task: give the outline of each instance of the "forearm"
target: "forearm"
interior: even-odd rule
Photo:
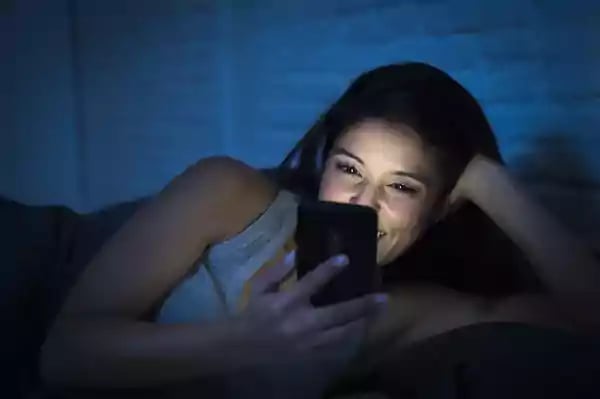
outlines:
[[[390,345],[398,340],[406,336],[417,324],[419,320],[420,309],[423,309],[423,302],[418,299],[424,295],[419,295],[419,289],[412,286],[399,286],[387,289],[388,300],[385,309],[375,317],[369,325],[364,346],[364,352],[371,356],[378,357],[386,352]]]
[[[600,303],[600,266],[591,253],[581,242],[565,231],[553,217],[528,197],[507,174],[504,170],[491,164],[488,177],[482,187],[475,189],[471,196],[472,200],[524,251],[545,287],[560,306],[579,322],[600,332],[600,315],[594,310]]]
[[[394,303],[398,300],[390,294],[386,310],[372,321],[367,330],[364,343],[361,348],[359,358],[360,368],[364,370],[369,370],[381,362],[381,359],[385,358],[392,346],[403,337],[409,323],[403,316],[398,314],[398,310]]]
[[[74,320],[60,322],[55,328],[42,350],[41,363],[42,377],[51,385],[73,388],[147,388],[188,381],[208,375],[222,374],[234,371],[248,360],[242,358],[243,354],[236,352],[237,332],[229,323],[200,325],[160,325],[142,322],[122,321],[92,321]]]

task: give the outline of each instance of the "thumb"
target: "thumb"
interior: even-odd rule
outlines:
[[[277,291],[279,285],[294,271],[295,265],[295,251],[291,251],[286,254],[283,260],[257,276],[253,280],[250,296],[253,297],[269,292],[273,292]]]

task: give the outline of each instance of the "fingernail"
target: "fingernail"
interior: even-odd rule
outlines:
[[[335,266],[339,267],[343,267],[347,265],[348,263],[348,258],[347,256],[342,254],[343,255],[338,255],[333,258],[332,264]]]
[[[295,261],[296,250],[289,252],[285,255],[284,262],[286,265],[293,264]]]

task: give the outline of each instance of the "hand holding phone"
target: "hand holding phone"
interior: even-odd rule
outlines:
[[[288,290],[277,289],[295,267],[294,252],[290,252],[285,259],[258,276],[253,282],[248,306],[237,317],[230,319],[232,326],[231,331],[235,332],[235,353],[236,361],[252,365],[253,369],[262,365],[271,365],[281,361],[288,362],[294,359],[302,359],[305,353],[322,354],[333,349],[338,352],[341,343],[346,348],[350,339],[353,344],[357,336],[362,336],[370,320],[386,306],[387,296],[383,294],[366,295],[359,298],[328,306],[315,307],[309,299],[348,267],[347,259],[343,257],[333,257],[318,265],[300,279]]]
[[[319,264],[335,255],[342,254],[347,255],[349,262],[347,267],[310,299],[314,306],[323,306],[350,300],[362,296],[376,292],[380,285],[380,276],[376,261],[377,247],[377,215],[373,209],[369,207],[347,204],[319,201],[305,201],[300,204],[298,210],[298,223],[296,233],[296,242],[298,247],[296,257],[296,266],[299,279]]]

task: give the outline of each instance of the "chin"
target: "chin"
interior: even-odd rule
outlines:
[[[389,250],[385,244],[382,240],[378,240],[377,245],[377,251],[376,258],[378,266],[385,266],[385,265],[390,262],[387,261]]]
[[[380,267],[385,267],[392,263],[397,257],[391,256],[389,256],[391,255],[387,253],[381,256],[378,253],[377,260],[377,265]]]
[[[377,262],[378,266],[383,267],[387,265],[392,262],[393,259],[389,259],[391,258],[389,248],[382,248],[378,246],[377,255]]]
[[[411,243],[408,243],[399,247],[398,241],[388,242],[383,241],[378,243],[377,254],[377,262],[378,266],[383,267],[387,266],[399,257],[410,247]]]

